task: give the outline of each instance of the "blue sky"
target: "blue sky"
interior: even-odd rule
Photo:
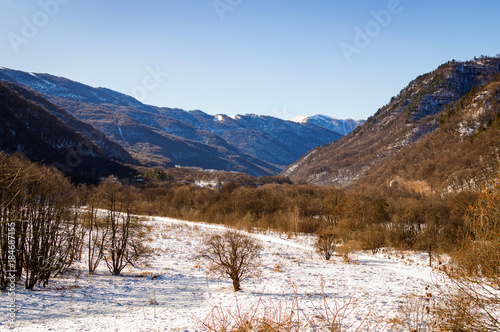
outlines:
[[[341,118],[366,118],[373,114],[418,75],[431,71],[449,59],[466,60],[483,54],[493,56],[500,53],[500,1],[469,1],[391,0],[375,1],[337,0],[119,0],[39,0],[0,0],[0,66],[26,71],[48,73],[69,78],[93,86],[103,86],[138,97],[147,104],[187,109],[200,109],[211,114],[237,114],[254,113],[289,118],[299,115],[325,114]]]

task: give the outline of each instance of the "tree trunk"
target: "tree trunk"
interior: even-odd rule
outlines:
[[[240,285],[240,280],[238,276],[233,276],[232,278],[234,291],[236,292],[241,290]]]

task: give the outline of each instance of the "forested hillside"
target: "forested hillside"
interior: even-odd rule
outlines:
[[[386,105],[381,108],[361,126],[342,139],[325,147],[320,147],[313,150],[300,160],[287,168],[282,174],[296,181],[303,180],[311,183],[333,185],[348,185],[356,182],[363,183],[386,184],[410,181],[426,181],[422,185],[439,191],[454,188],[468,187],[465,182],[476,182],[491,174],[491,166],[495,156],[486,147],[495,146],[499,143],[495,137],[497,118],[497,76],[500,71],[500,58],[491,58],[483,57],[467,62],[448,62],[432,72],[420,76],[414,80]],[[488,133],[480,134],[487,128],[492,128]]]
[[[38,104],[26,99],[8,85],[0,82],[0,115],[2,119],[0,123],[0,149],[8,153],[22,153],[32,161],[56,166],[75,181],[80,182],[96,182],[101,177],[113,174],[126,178],[135,172],[132,168],[125,166],[119,162],[110,159],[105,154],[102,149],[89,140],[82,134],[76,131],[46,109]],[[123,150],[117,149],[113,151],[122,152],[126,157],[127,155]]]

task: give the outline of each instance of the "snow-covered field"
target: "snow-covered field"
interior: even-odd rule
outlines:
[[[16,293],[18,314],[15,325],[9,325],[4,313],[0,318],[0,330],[27,331],[191,331],[200,330],[200,324],[214,307],[235,311],[239,308],[243,313],[246,308],[271,301],[273,308],[290,306],[295,297],[305,315],[319,321],[320,312],[313,309],[321,307],[324,295],[330,308],[340,307],[349,303],[346,308],[350,312],[343,322],[354,331],[364,320],[371,321],[371,330],[381,330],[387,327],[387,321],[396,314],[405,296],[412,294],[424,294],[426,286],[434,282],[438,272],[428,267],[426,255],[396,252],[355,253],[353,262],[347,264],[338,256],[327,262],[312,250],[313,236],[305,235],[289,238],[285,235],[274,233],[252,233],[264,246],[262,257],[263,268],[260,278],[248,279],[242,283],[243,291],[234,294],[230,280],[207,278],[204,262],[200,257],[198,244],[205,233],[225,231],[222,226],[182,221],[165,218],[149,218],[147,223],[152,226],[150,247],[154,248],[154,253],[135,267],[127,267],[120,276],[111,276],[103,264],[94,275],[87,274],[85,262],[80,262],[70,274],[52,280],[47,288],[28,292],[19,284]]]

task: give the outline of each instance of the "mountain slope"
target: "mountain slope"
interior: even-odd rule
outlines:
[[[342,119],[338,119],[325,115],[317,114],[317,115],[305,117],[306,116],[299,116],[291,119],[291,121],[304,124],[307,123],[316,125],[339,133],[345,136],[350,133],[356,128],[361,125],[366,121],[364,120]]]
[[[220,169],[228,171],[234,171],[245,172],[253,175],[262,174],[273,174],[279,172],[278,168],[273,165],[249,156],[242,155],[233,149],[227,148],[222,145],[216,146],[202,143],[195,140],[174,135],[167,133],[160,124],[165,124],[174,119],[167,118],[160,115],[129,108],[124,106],[119,107],[106,105],[97,106],[57,97],[49,97],[53,102],[60,105],[72,113],[77,117],[91,124],[103,132],[114,141],[119,143],[144,165],[149,166],[157,166],[172,167],[176,164],[184,166],[193,166],[208,169]],[[194,130],[189,125],[185,124],[191,134]],[[182,126],[175,127],[181,131]]]
[[[41,106],[61,120],[67,125],[83,135],[88,139],[101,148],[107,157],[128,164],[136,164],[137,162],[122,146],[108,139],[104,133],[96,129],[87,123],[81,121],[61,108],[51,103],[37,93],[23,88],[16,84],[4,82],[8,87],[16,92],[23,97]]]
[[[500,164],[500,75],[480,88],[474,89],[458,101],[449,105],[440,113],[433,116],[433,121],[439,121],[439,128],[432,132],[423,136],[417,141],[376,165],[368,174],[360,179],[360,184],[366,184],[378,186],[402,186],[424,192],[440,193],[467,190],[481,190],[484,185],[498,175]]]
[[[304,180],[319,184],[348,185],[370,175],[373,170],[383,166],[386,159],[395,156],[398,152],[418,141],[421,137],[438,129],[441,117],[446,105],[457,101],[469,92],[475,86],[483,85],[500,72],[500,58],[481,58],[473,61],[463,62],[452,61],[441,66],[432,72],[420,76],[414,80],[397,96],[392,98],[390,103],[381,108],[361,126],[340,140],[328,146],[315,149],[311,151],[303,158],[289,167],[282,173],[296,180]]]
[[[90,124],[104,133],[114,141],[120,144],[131,154],[145,165],[154,165],[169,166],[173,164],[244,172],[254,175],[263,175],[278,174],[288,165],[316,146],[330,143],[343,137],[339,133],[311,124],[300,124],[271,117],[248,115],[231,118],[224,115],[213,116],[199,111],[186,111],[178,109],[162,108],[146,105],[129,96],[104,88],[93,88],[67,79],[46,74],[27,73],[3,68],[0,72],[3,78],[32,89],[41,94],[52,103],[70,112],[77,118]]]
[[[0,149],[10,153],[20,152],[26,155],[30,160],[56,166],[76,182],[93,182],[102,177],[113,174],[121,176],[127,176],[133,173],[132,169],[107,158],[101,148],[100,148],[41,106],[23,97],[8,84],[0,82],[0,132]]]

